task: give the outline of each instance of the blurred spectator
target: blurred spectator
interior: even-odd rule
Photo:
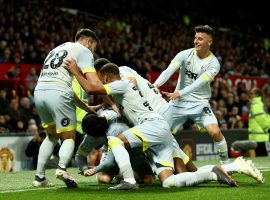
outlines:
[[[10,69],[5,76],[5,78],[10,79],[15,79],[20,78],[21,72],[21,67],[17,65],[18,66],[15,66],[11,68]]]
[[[30,73],[28,74],[26,78],[27,84],[27,88],[32,94],[36,85],[36,83],[38,79],[37,71],[35,67],[31,67],[30,69]]]
[[[46,133],[43,131],[35,131],[36,133],[33,138],[28,144],[25,150],[25,152],[26,156],[34,158],[33,159],[33,169],[36,169],[37,165],[39,149],[41,144],[46,137]],[[58,154],[60,145],[58,144],[54,147],[53,155],[57,156]]]
[[[20,114],[20,118],[26,125],[28,122],[28,120],[32,118],[32,111],[29,98],[27,97],[22,97],[20,100],[20,106],[19,110]]]
[[[7,129],[6,122],[4,116],[0,114],[0,134],[6,132],[8,131],[5,129]]]
[[[4,114],[7,110],[9,103],[7,99],[7,93],[6,89],[0,89],[0,114]]]
[[[263,100],[263,91],[257,88],[253,88],[249,93],[250,97],[250,101],[251,105],[250,106],[249,121],[248,126],[249,136],[249,140],[251,140],[257,142],[258,146],[255,150],[257,156],[267,156],[268,154],[266,150],[265,142],[269,142],[270,126],[270,118],[269,114],[265,111]]]

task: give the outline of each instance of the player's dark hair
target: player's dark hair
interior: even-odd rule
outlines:
[[[88,135],[90,135],[94,137],[101,137],[106,135],[107,130],[109,126],[107,121],[105,117],[100,117],[94,114],[90,113],[89,113],[83,118],[82,123],[82,130]]]
[[[85,28],[78,30],[75,36],[75,41],[77,41],[83,38],[88,37],[92,38],[93,39],[98,43],[100,43],[100,41],[98,37],[95,32],[89,29]]]
[[[94,68],[95,66],[96,71],[98,71],[106,64],[111,62],[107,59],[105,58],[99,58],[97,59],[96,59],[94,63]]]
[[[196,26],[194,30],[195,30],[196,34],[197,33],[199,32],[208,34],[212,39],[214,39],[215,33],[214,29],[212,28],[208,25],[198,25],[200,26]]]
[[[119,73],[119,69],[117,65],[113,63],[107,63],[109,64],[105,64],[100,70],[100,74],[106,74],[116,76],[114,75],[119,75],[120,71]]]

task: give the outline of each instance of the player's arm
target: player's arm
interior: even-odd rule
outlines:
[[[218,62],[211,66],[202,74],[190,85],[181,90],[176,91],[173,93],[161,92],[164,94],[171,100],[176,100],[174,99],[179,98],[188,95],[194,91],[202,87],[203,85],[208,84],[212,81],[219,71],[220,67],[219,63]]]
[[[115,158],[112,152],[106,152],[106,155],[102,161],[99,165],[95,167],[95,173],[97,173],[108,170],[113,166],[113,163],[115,163]]]
[[[85,75],[85,77],[79,69],[75,61],[76,60],[70,59],[72,60],[66,60],[65,63],[66,67],[75,77],[85,91],[89,94],[107,94],[105,89],[98,76],[97,77],[97,73],[93,71],[94,72],[83,72]]]
[[[175,57],[171,62],[166,70],[163,71],[154,83],[153,85],[158,88],[160,87],[168,81],[171,76],[175,73],[175,71],[181,67],[181,63],[183,59],[184,55],[183,51],[179,53],[178,53]]]
[[[80,170],[83,172],[88,169],[87,161],[87,157],[88,155],[95,147],[105,143],[106,140],[102,141],[97,141],[97,139],[92,136],[88,135],[87,134],[84,138],[84,139],[80,145],[76,153],[75,160]]]

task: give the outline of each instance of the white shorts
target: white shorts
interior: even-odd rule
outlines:
[[[172,127],[173,133],[176,133],[188,119],[190,119],[194,121],[194,123],[201,127],[205,127],[210,124],[218,124],[217,120],[213,112],[209,103],[207,102],[192,102],[182,101],[175,105],[172,103],[170,103],[172,113],[173,123]]]
[[[59,133],[75,130],[76,128],[77,121],[76,120],[76,108],[73,97],[74,94],[69,92],[65,92],[56,90],[38,90],[34,92],[34,99],[37,110],[42,122],[43,127],[47,127],[51,125],[56,125],[56,132]]]
[[[173,157],[172,157],[174,149],[173,140],[174,140],[173,136],[170,131],[170,128],[167,122],[163,119],[147,119],[141,124],[129,129],[123,133],[129,142],[131,148],[138,147],[143,147],[143,151],[146,151],[148,157],[153,165],[155,165],[155,171],[157,175],[162,171],[166,169],[174,169]]]

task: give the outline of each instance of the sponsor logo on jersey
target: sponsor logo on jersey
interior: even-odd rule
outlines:
[[[185,69],[185,75],[186,75],[190,78],[195,80],[200,76],[198,74],[194,73],[191,71],[187,69]]]

